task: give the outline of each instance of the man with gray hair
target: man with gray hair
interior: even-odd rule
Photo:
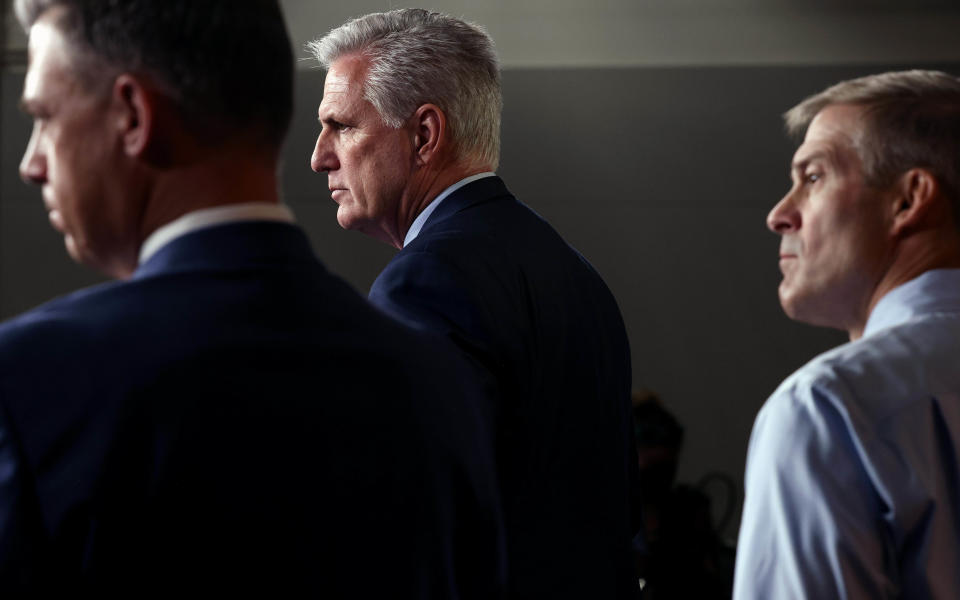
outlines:
[[[596,271],[541,218],[514,198],[493,171],[498,165],[501,89],[499,69],[491,38],[480,28],[448,16],[414,8],[370,15],[352,20],[309,45],[327,73],[318,115],[322,126],[310,164],[316,172],[325,172],[341,226],[363,232],[402,249],[373,284],[369,299],[400,321],[451,338],[473,361],[490,399],[488,414],[494,430],[507,540],[509,598],[634,598],[638,591],[630,541],[639,524],[635,511],[637,467],[632,441],[630,402],[631,367],[626,333],[616,302]]]
[[[850,342],[817,357],[780,384],[756,418],[747,460],[746,494],[735,575],[735,598],[960,598],[960,216],[960,79],[938,71],[890,72],[842,82],[804,101],[785,114],[788,131],[804,138],[792,161],[792,188],[768,215],[767,226],[781,236],[779,300],[792,319],[848,331]]]

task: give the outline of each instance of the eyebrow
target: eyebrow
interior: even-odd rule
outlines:
[[[333,127],[344,126],[345,124],[337,119],[332,117],[318,117],[318,122],[322,125],[326,124]]]
[[[804,171],[811,163],[819,160],[823,160],[834,165],[836,162],[836,157],[835,152],[826,149],[815,151],[798,161],[796,160],[791,163],[791,173]]]

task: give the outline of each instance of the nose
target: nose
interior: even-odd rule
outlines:
[[[775,233],[780,234],[796,231],[800,226],[800,214],[795,205],[794,190],[791,190],[772,208],[767,217],[766,222],[768,229]]]
[[[328,172],[339,168],[339,162],[333,149],[327,129],[325,128],[318,136],[310,163],[312,170],[316,172]]]
[[[35,123],[32,133],[19,166],[19,172],[23,182],[41,185],[47,181],[47,167],[45,155],[41,152],[39,139],[38,124]]]

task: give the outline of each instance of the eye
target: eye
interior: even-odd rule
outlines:
[[[819,173],[813,172],[804,174],[804,182],[811,184],[815,183],[821,179],[822,175]]]
[[[321,126],[325,129],[330,129],[335,131],[342,132],[350,129],[350,126],[340,122],[334,120],[330,120]]]

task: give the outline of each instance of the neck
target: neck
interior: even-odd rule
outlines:
[[[388,241],[396,248],[401,248],[406,235],[417,216],[441,193],[447,188],[461,180],[472,175],[489,171],[489,166],[482,166],[454,163],[437,167],[425,166],[407,189],[405,196],[409,200],[400,202],[397,208],[398,212],[396,221],[397,227]]]
[[[917,232],[901,240],[896,248],[891,264],[874,290],[862,319],[848,330],[851,340],[859,339],[862,335],[867,320],[879,301],[891,291],[930,270],[950,268],[960,268],[960,233],[951,226],[938,229]]]
[[[226,149],[221,153],[213,152],[197,161],[165,169],[157,175],[150,191],[140,223],[140,243],[158,228],[192,211],[226,205],[256,202],[278,203],[279,199],[276,167],[273,161],[263,156]]]

